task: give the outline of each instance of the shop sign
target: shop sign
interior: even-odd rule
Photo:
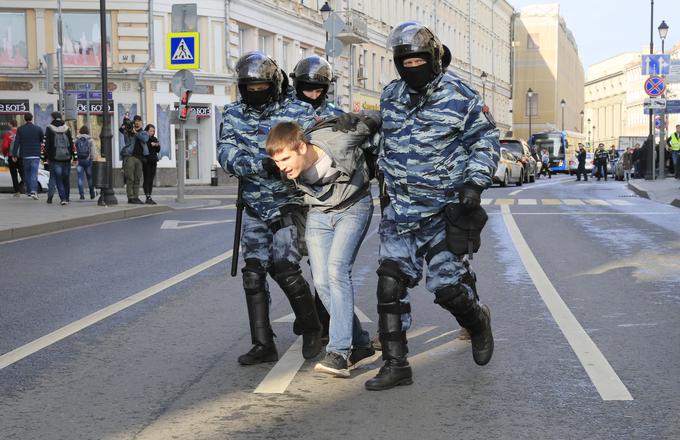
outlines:
[[[352,112],[358,112],[364,110],[380,110],[380,100],[374,97],[363,95],[358,95],[354,100],[352,107]]]
[[[0,114],[21,114],[29,112],[29,100],[0,100]]]
[[[89,106],[89,114],[102,114],[102,103],[97,101],[90,101]],[[77,101],[78,110],[78,114],[84,115],[88,113],[87,101]],[[108,101],[108,113],[113,115],[114,111],[114,101]]]
[[[190,106],[190,118],[201,119],[207,119],[212,117],[212,107],[210,106],[200,105],[202,106]],[[177,111],[178,107],[178,104],[174,102],[174,107]]]

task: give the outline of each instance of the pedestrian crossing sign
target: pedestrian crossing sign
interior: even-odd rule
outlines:
[[[179,32],[167,34],[166,68],[175,70],[182,69],[199,69],[199,32]]]

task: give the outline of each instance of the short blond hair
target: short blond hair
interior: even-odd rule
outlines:
[[[297,122],[292,121],[290,122],[284,122],[276,124],[269,132],[266,142],[266,150],[268,155],[272,156],[282,151],[286,148],[297,152],[299,149],[300,143],[308,141],[302,128]]]

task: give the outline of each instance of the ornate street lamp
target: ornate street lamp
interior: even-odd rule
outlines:
[[[560,103],[562,112],[562,132],[564,132],[564,112],[566,104],[566,102],[563,98]]]
[[[484,71],[483,71],[480,76],[482,82],[483,90],[483,99],[485,102],[485,88],[487,77],[487,73]]]
[[[533,90],[529,87],[526,94],[528,99],[527,100],[528,107],[529,125],[529,131],[528,142],[531,146],[532,126],[532,104]]]

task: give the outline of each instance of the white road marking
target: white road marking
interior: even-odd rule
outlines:
[[[543,199],[541,200],[543,205],[560,205],[561,203],[562,202],[558,199]]]
[[[230,219],[231,220],[208,221],[194,221],[172,220],[164,220],[160,228],[162,230],[175,230],[186,229],[204,226],[234,222],[236,220]]]
[[[609,203],[614,204],[612,205],[627,206],[632,205],[632,203],[626,200],[619,200],[615,199],[613,200],[609,200]]]
[[[489,198],[482,198],[481,201],[481,205],[490,205],[492,203],[493,199]]]
[[[535,183],[516,190],[508,194],[510,195],[515,195],[522,191],[532,189],[541,188],[545,186],[553,185],[562,183],[571,179],[566,176],[562,177],[564,178],[556,179],[556,181],[545,183]]]
[[[606,201],[598,199],[589,199],[585,200],[588,204],[596,206],[607,206],[609,205]]]
[[[501,206],[503,218],[509,233],[525,267],[538,291],[560,329],[572,348],[603,400],[633,400],[632,396],[592,339],[588,335],[564,302],[541,267],[522,235],[514,219],[508,206]]]
[[[496,205],[510,205],[514,204],[515,200],[515,199],[502,198],[498,198],[495,202]]]
[[[156,294],[224,261],[231,258],[233,250],[224,253],[197,265],[185,271],[126,298],[67,325],[51,333],[0,356],[0,370],[21,360],[92,325],[97,323]]]
[[[564,215],[568,216],[573,215],[676,215],[677,217],[677,212],[616,212],[590,211],[571,211],[569,212],[516,212],[512,215]],[[492,215],[499,214],[498,212],[487,212],[488,215]]]
[[[295,318],[294,312],[289,314],[272,321],[274,323],[290,323],[294,322]],[[373,321],[369,318],[359,309],[355,305],[354,311],[357,316],[361,322],[366,323],[372,323]]]
[[[640,323],[638,324],[620,324],[616,326],[620,327],[624,327],[626,328],[630,327],[649,326],[655,326],[658,324],[654,323]]]
[[[509,193],[510,196],[513,196],[517,194],[523,190],[524,189],[518,189],[520,190],[516,190]]]
[[[519,205],[537,205],[537,200],[535,199],[517,199],[518,206]]]
[[[566,205],[583,205],[585,204],[582,200],[578,199],[562,199],[562,202]]]
[[[460,329],[456,329],[456,330],[449,331],[444,333],[440,335],[429,339],[424,342],[429,343],[439,339],[460,331]]]
[[[202,208],[199,208],[199,210],[223,210],[236,209],[236,206],[234,205],[217,205],[219,206],[214,206]]]
[[[302,355],[302,336],[299,336],[274,366],[254,391],[254,393],[261,394],[283,394],[292,381],[305,360]]]
[[[431,331],[437,327],[435,326],[424,326],[408,330],[407,333],[407,338],[415,338]]]

